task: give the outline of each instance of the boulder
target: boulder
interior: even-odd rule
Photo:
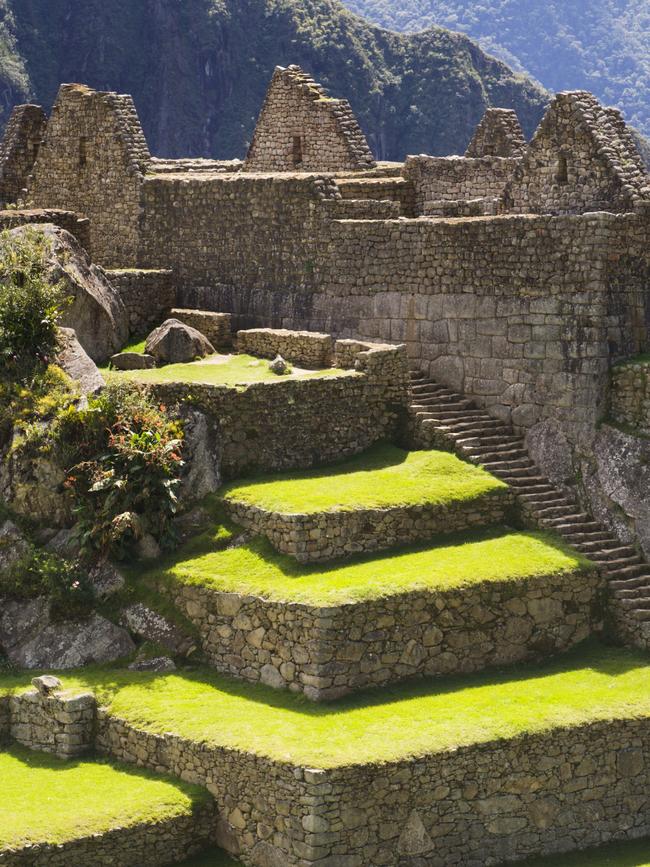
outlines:
[[[271,361],[268,366],[270,371],[278,375],[285,375],[290,374],[291,370],[290,366],[281,355],[277,355],[274,360]]]
[[[44,597],[26,602],[9,601],[4,604],[0,616],[0,644],[3,648],[10,664],[18,668],[62,670],[81,667],[86,665],[112,662],[130,655],[134,652],[135,646],[128,632],[95,613],[86,619],[75,621],[52,622],[49,613],[49,600]]]
[[[112,356],[110,360],[111,365],[114,369],[124,371],[133,370],[150,369],[156,367],[156,360],[152,355],[133,352],[122,352]]]
[[[169,653],[185,655],[194,649],[194,639],[164,617],[141,603],[136,603],[125,609],[122,614],[122,621],[132,634],[143,640],[163,646]]]
[[[182,502],[200,501],[208,495],[218,490],[221,484],[221,461],[222,445],[216,420],[195,409],[184,407],[182,414],[184,437],[184,464],[182,481],[180,491],[180,498]]]
[[[32,684],[40,694],[46,696],[62,688],[62,684],[59,679],[52,675],[44,675],[33,678],[31,682]]]
[[[186,363],[215,353],[215,349],[206,337],[199,331],[174,319],[168,319],[148,336],[145,347],[146,353],[154,357],[157,363]]]
[[[162,673],[171,672],[176,670],[176,665],[170,657],[162,656],[149,659],[139,660],[132,663],[128,666],[129,670],[136,671]]]
[[[61,348],[57,357],[57,364],[78,384],[80,391],[84,394],[92,394],[98,392],[106,384],[96,365],[78,341],[75,331],[69,328],[60,328],[61,342]]]
[[[107,360],[124,346],[129,336],[128,314],[122,302],[101,268],[93,265],[87,253],[72,235],[59,227],[45,223],[39,229],[51,243],[51,252],[48,259],[50,279],[54,282],[62,281],[65,293],[71,297],[71,303],[64,308],[60,325],[73,329],[79,342],[88,355],[97,363]],[[11,235],[19,235],[33,230],[33,227],[22,226],[12,230]]]
[[[0,573],[9,569],[23,557],[28,553],[30,548],[29,544],[15,524],[9,520],[0,524]]]
[[[125,579],[121,572],[108,560],[102,560],[90,569],[88,575],[96,597],[102,600],[109,598],[119,592],[125,586]]]

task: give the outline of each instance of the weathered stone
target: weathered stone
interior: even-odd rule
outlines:
[[[70,377],[78,386],[82,394],[93,394],[100,390],[105,384],[104,379],[94,362],[80,344],[74,331],[68,328],[59,328],[62,346],[57,356],[57,363]]]
[[[205,336],[192,327],[185,325],[176,319],[168,319],[148,336],[145,348],[146,354],[150,355],[160,364],[188,362],[215,353],[215,349]]]
[[[117,370],[133,370],[150,369],[156,367],[156,359],[151,355],[145,353],[127,352],[121,352],[112,356],[110,360],[111,366]]]

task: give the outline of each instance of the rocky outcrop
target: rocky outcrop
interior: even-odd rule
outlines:
[[[70,233],[52,224],[46,224],[39,227],[51,245],[51,252],[48,258],[50,279],[54,282],[62,281],[64,292],[71,298],[71,303],[65,307],[61,319],[61,325],[73,329],[80,344],[93,361],[99,363],[104,361],[124,346],[128,338],[128,318],[124,306],[108,280],[103,270],[92,264],[87,253]],[[11,235],[21,235],[34,229],[20,227],[11,231]]]
[[[153,356],[159,364],[189,362],[215,353],[215,349],[205,336],[195,329],[175,319],[168,319],[148,336],[146,343],[146,354]]]
[[[0,644],[10,664],[18,668],[59,670],[76,668],[90,664],[111,662],[130,655],[135,649],[135,645],[126,631],[95,613],[86,619],[53,623],[50,616],[50,604],[48,598],[43,597],[29,601],[3,600],[0,616]]]
[[[78,341],[75,331],[68,328],[60,328],[61,346],[57,360],[58,365],[78,384],[79,388],[83,394],[91,394],[97,392],[104,386],[105,382],[96,365]]]
[[[206,414],[192,408],[184,410],[182,414],[184,437],[184,457],[185,463],[180,492],[180,497],[183,502],[199,501],[208,495],[217,491],[221,484],[221,464],[222,444],[217,422]]]
[[[29,544],[17,526],[12,521],[8,520],[0,524],[0,574],[13,566],[24,556],[29,552]]]

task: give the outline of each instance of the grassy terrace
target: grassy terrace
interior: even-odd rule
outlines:
[[[581,852],[531,860],[522,863],[520,867],[650,867],[650,840],[646,839],[640,841],[626,842],[619,842],[599,848]],[[204,867],[211,867],[207,863]],[[219,862],[214,862],[216,866]]]
[[[105,375],[112,379],[130,379],[142,383],[166,383],[177,382],[229,386],[244,385],[261,382],[271,382],[275,383],[295,379],[330,377],[336,375],[356,376],[355,372],[332,368],[310,371],[295,368],[291,374],[280,376],[270,371],[268,366],[269,362],[246,354],[239,355],[213,355],[194,362],[168,365],[146,370],[122,371],[104,369]],[[129,347],[129,351],[138,351],[141,344],[137,344],[135,349]]]
[[[389,444],[380,444],[357,456],[335,465],[313,470],[263,476],[233,483],[224,489],[224,498],[259,507],[268,511],[289,514],[380,508],[403,505],[440,504],[471,500],[486,494],[506,490],[507,486],[483,470],[466,463],[449,453],[436,451],[419,451],[407,452]]]
[[[173,732],[185,738],[314,767],[322,768],[397,760],[564,726],[575,726],[599,720],[650,716],[650,657],[640,652],[589,644],[548,664],[437,681],[419,681],[340,700],[332,706],[314,705],[299,696],[234,681],[207,670],[161,675],[112,670],[89,670],[65,675],[66,685],[93,688],[113,713],[140,728],[157,733]],[[0,691],[24,687],[30,683],[32,674],[0,678]]]
[[[137,578],[137,584],[163,588],[171,584],[200,585],[214,590],[259,596],[274,601],[300,602],[318,605],[335,605],[425,589],[442,591],[484,582],[519,581],[543,575],[567,574],[594,566],[550,535],[502,531],[482,532],[451,539],[447,537],[436,547],[434,543],[324,564],[301,565],[293,558],[276,552],[266,540],[259,537],[237,547],[223,547],[230,537],[219,525],[215,530],[193,539],[173,555]]]
[[[38,843],[59,844],[117,827],[127,827],[191,814],[196,806],[210,797],[203,789],[133,768],[96,761],[64,762],[50,756],[17,748],[0,753],[0,777],[2,792],[0,799],[0,851]]]

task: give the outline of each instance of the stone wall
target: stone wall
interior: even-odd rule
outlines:
[[[27,187],[29,178],[47,127],[47,116],[41,107],[36,105],[21,105],[14,108],[8,121],[0,147],[0,204],[15,203]]]
[[[233,342],[232,335],[231,315],[226,313],[218,313],[214,312],[181,308],[174,308],[169,315],[174,318],[202,333],[216,349],[227,349],[231,347]]]
[[[485,156],[479,158],[451,157],[421,156],[409,156],[406,161],[404,174],[414,187],[415,215],[429,215],[440,207],[435,204],[444,201],[463,201],[498,197],[502,195],[506,184],[512,177],[521,160],[515,157]]]
[[[338,606],[312,606],[215,591],[202,586],[165,585],[160,589],[171,594],[176,604],[198,628],[203,648],[211,664],[221,672],[253,682],[303,692],[310,700],[321,701],[412,677],[467,673],[491,666],[536,660],[567,649],[587,637],[600,622],[596,603],[602,582],[595,571],[556,576],[545,576],[514,582],[483,583],[451,590],[423,590]]]
[[[173,274],[171,270],[111,269],[106,272],[109,281],[124,305],[128,314],[130,337],[144,336],[167,319],[176,299],[176,292]]]
[[[105,833],[82,837],[59,845],[49,844],[28,845],[22,849],[4,850],[0,855],[0,863],[5,867],[69,867],[73,865],[91,865],[95,867],[156,867],[184,862],[189,857],[199,853],[210,845],[213,839],[216,817],[214,805],[208,804],[195,808],[193,815],[169,818],[158,822],[143,823],[111,830]]]
[[[237,345],[239,351],[264,358],[274,358],[279,354],[288,361],[309,368],[322,368],[332,366],[333,344],[331,335],[322,333],[263,328],[259,329],[241,330],[237,332]]]
[[[90,225],[88,220],[80,217],[73,212],[56,209],[40,209],[18,210],[10,209],[0,211],[0,231],[4,231],[28,224],[52,224],[58,226],[73,235],[85,250],[89,250],[90,240]]]
[[[614,110],[604,108],[591,93],[579,91],[557,94],[542,121],[512,181],[506,189],[503,202],[505,211],[521,213],[583,213],[591,211],[632,211],[636,200],[650,197],[649,180],[642,160],[620,115]]]
[[[217,842],[248,865],[325,865],[328,858],[348,864],[375,864],[416,863],[422,867],[489,867],[512,859],[589,847],[611,840],[637,838],[650,834],[646,805],[650,763],[650,725],[648,719],[608,721],[461,747],[403,761],[325,769],[301,768],[224,748],[184,741],[176,736],[148,734],[105,713],[100,718],[97,746],[103,753],[147,767],[166,770],[185,779],[206,785],[215,797],[221,817]]]
[[[645,436],[650,436],[650,361],[640,361],[621,364],[613,367],[611,376],[612,380],[611,390],[610,415],[614,422],[633,428],[637,432]]]
[[[505,487],[466,501],[456,501],[445,504],[423,504],[382,509],[359,509],[300,514],[286,514],[266,511],[260,508],[228,499],[225,506],[234,521],[257,535],[265,536],[276,550],[289,555],[301,562],[320,562],[364,552],[383,550],[479,527],[494,526],[504,522],[506,513],[512,502],[510,491]]]
[[[183,383],[157,384],[150,387],[157,399],[169,406],[179,403],[192,404],[218,420],[222,449],[221,468],[225,478],[234,478],[246,473],[308,467],[333,461],[362,452],[379,439],[395,439],[405,422],[408,396],[408,380],[406,366],[402,368],[401,376],[395,377],[395,363],[389,366],[390,376],[385,379],[381,368],[351,372],[320,378],[293,378],[235,388]],[[397,359],[406,357],[400,352]]]
[[[93,748],[96,701],[93,693],[72,694],[61,691],[43,695],[39,690],[31,690],[10,697],[10,705],[9,709],[11,738],[29,749],[53,754],[61,758],[71,758],[84,754]]]
[[[0,746],[6,743],[10,740],[10,711],[9,696],[0,695]]]
[[[485,113],[474,134],[466,151],[465,156],[469,158],[478,158],[490,156],[507,157],[522,157],[526,148],[526,141],[516,113],[512,110],[500,108],[489,108]]]
[[[324,89],[298,67],[291,66],[287,68],[277,67],[267,94],[244,166],[245,171],[332,171],[371,168],[376,165],[366,140],[347,100],[330,98]]]
[[[91,248],[94,261],[106,267],[121,268],[135,266],[139,241],[139,224],[141,213],[141,186],[150,156],[131,97],[114,93],[100,93],[80,85],[66,84],[61,86],[47,128],[47,133],[35,164],[27,199],[39,207],[57,207],[76,211],[90,219]]]

